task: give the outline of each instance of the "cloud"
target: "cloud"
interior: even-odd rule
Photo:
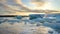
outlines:
[[[39,6],[43,6],[46,2],[45,0],[31,0],[33,4],[36,4],[39,8]]]
[[[20,8],[17,6],[8,5],[8,4],[6,4],[7,0],[1,0],[0,4],[1,4],[1,6],[3,6],[4,9],[6,10],[8,10],[8,11],[11,10],[11,11],[20,11]],[[6,2],[5,1],[6,1]],[[5,2],[5,3],[4,3]]]
[[[17,1],[14,0],[16,3],[17,4],[22,8],[20,9],[24,9],[30,11],[32,10],[27,6],[23,4],[21,0],[15,0]]]
[[[18,5],[20,6],[18,7],[19,6],[14,6],[6,4],[7,0],[1,0],[1,2],[0,3],[3,4],[4,8],[9,11],[20,11],[20,8],[24,10],[29,10],[30,12],[30,9],[25,5],[20,1],[22,0],[12,0]]]

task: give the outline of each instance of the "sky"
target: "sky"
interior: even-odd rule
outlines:
[[[35,2],[35,4],[31,3],[31,0],[21,0],[21,2],[29,8],[33,10],[35,10],[35,9],[40,10],[40,9],[46,10],[49,9],[49,10],[60,10],[60,0],[41,0],[45,2],[45,4],[44,3],[42,3],[42,6],[39,5],[40,4]],[[19,8],[21,6],[17,7],[17,4],[15,4],[15,2],[14,2],[15,0],[13,1],[13,0],[6,0],[8,2],[5,4],[12,5],[13,8],[15,6],[17,7],[17,9],[21,9],[21,8]],[[2,8],[0,8],[1,10]],[[0,6],[0,7],[2,7]]]
[[[52,9],[55,10],[60,10],[60,0],[47,0],[49,1],[45,0],[46,1],[50,3],[52,3],[47,5],[52,7],[50,7],[51,9],[52,11]],[[34,5],[30,5],[28,2],[30,1],[27,0],[23,0],[23,1],[27,6],[34,7]],[[46,5],[46,7],[47,7],[47,6]]]

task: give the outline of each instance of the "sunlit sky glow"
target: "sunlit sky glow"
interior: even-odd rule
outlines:
[[[49,1],[46,0],[47,4],[46,2],[45,6],[39,8],[44,9],[56,10],[60,10],[60,0],[47,0]],[[37,8],[33,6],[35,5],[28,4],[31,2],[28,0],[22,0],[23,3],[30,7],[32,7],[32,9],[33,9]]]

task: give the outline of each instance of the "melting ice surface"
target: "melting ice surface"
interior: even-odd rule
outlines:
[[[56,31],[56,29],[54,29],[56,27],[56,24],[59,26],[60,26],[60,25],[57,24],[57,23],[48,23],[48,22],[41,23],[40,21],[44,21],[44,19],[41,20],[41,18],[33,19],[33,20],[29,20],[29,17],[25,17],[21,19],[16,19],[15,17],[3,17],[4,18],[0,17],[0,22],[1,24],[0,24],[0,34],[60,34],[60,31],[58,32],[58,31]],[[49,21],[50,22],[50,21]],[[60,29],[59,30],[60,30]]]

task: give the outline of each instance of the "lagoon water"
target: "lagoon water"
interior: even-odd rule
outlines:
[[[40,17],[36,17],[34,16],[34,17],[31,17],[32,19],[30,19],[30,16],[29,17],[24,17],[22,18],[20,17],[20,19],[18,19],[17,17],[0,17],[0,34],[60,34],[60,21],[59,21],[60,19],[59,18],[60,18],[60,16],[59,16],[60,14],[58,14],[58,18],[56,18],[56,16],[53,17],[48,17],[48,18],[40,18]],[[35,18],[34,17],[35,17]],[[33,18],[34,18],[34,19]],[[36,19],[35,19],[36,18]]]

